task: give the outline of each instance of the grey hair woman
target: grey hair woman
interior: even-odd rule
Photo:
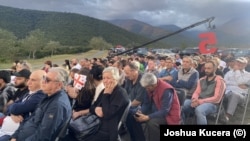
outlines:
[[[129,102],[129,99],[126,90],[122,88],[122,87],[118,85],[119,75],[119,70],[115,67],[111,67],[111,66],[104,69],[102,75],[103,80],[102,80],[105,87],[95,102],[91,107],[89,112],[95,114],[102,119],[101,122],[102,122],[100,127],[96,134],[91,135],[86,141],[100,140],[101,137],[103,141],[117,141],[118,137],[118,124],[121,119],[122,115],[123,114],[125,109]]]

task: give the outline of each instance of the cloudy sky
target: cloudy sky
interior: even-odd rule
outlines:
[[[249,16],[250,12],[250,0],[0,0],[0,5],[8,6],[26,9],[30,9],[50,11],[68,12],[73,13],[77,13],[104,20],[121,19],[136,19],[150,24],[156,26],[158,25],[173,24],[177,25],[181,27],[185,27],[191,24],[195,23],[213,16],[215,17],[214,23],[219,25],[226,22],[231,19],[236,17],[245,16]]]

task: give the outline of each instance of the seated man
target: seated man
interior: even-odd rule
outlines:
[[[141,86],[140,82],[142,75],[139,70],[139,64],[138,64],[134,61],[130,62],[128,62],[124,68],[125,78],[125,82],[123,87],[124,87],[127,92],[128,95],[131,101],[131,106],[130,111],[128,114],[129,116],[133,116],[135,109],[142,104],[144,100],[144,96],[146,93],[146,89]],[[137,130],[131,125],[133,124],[128,124],[126,123],[128,130]],[[138,136],[135,136],[131,135],[132,140]],[[137,132],[141,132],[140,131],[142,132],[138,134],[143,134],[142,130],[138,130]],[[140,140],[144,140],[144,138],[142,139],[137,139]]]
[[[166,63],[166,69],[164,69],[159,73],[158,78],[167,82],[171,84],[177,80],[178,76],[178,71],[174,66],[174,60],[171,58],[166,58],[165,65]]]
[[[26,69],[23,69],[18,72],[14,73],[14,77],[15,77],[14,81],[14,85],[16,89],[14,96],[9,101],[5,106],[4,108],[4,112],[6,115],[6,111],[9,105],[10,105],[21,98],[26,94],[30,91],[29,90],[27,84],[28,81],[31,73],[30,71]]]
[[[140,82],[142,75],[139,71],[139,67],[134,60],[133,62],[129,62],[124,68],[124,71],[126,79],[125,82],[124,87],[126,90],[132,103],[131,102],[131,107],[136,107],[142,104],[144,99],[144,95],[146,92],[145,88],[142,87],[140,83]]]
[[[181,69],[179,69],[177,78],[176,80],[171,82],[172,86],[175,88],[182,89],[184,90],[186,94],[186,98],[190,99],[196,88],[199,77],[199,75],[198,71],[194,68],[193,67],[193,59],[189,56],[184,56],[182,60],[182,64]]]
[[[244,105],[245,102],[247,98],[248,85],[247,85],[250,79],[250,73],[244,70],[247,64],[247,59],[243,57],[240,57],[236,59],[233,70],[231,70],[228,72],[226,74],[224,78],[227,86],[225,94],[226,94],[225,101],[227,102],[226,109],[226,115],[225,122],[228,122],[232,116],[233,116],[238,105]]]
[[[207,121],[206,116],[213,113],[216,113],[217,109],[217,105],[221,100],[223,96],[225,89],[225,83],[222,77],[218,75],[215,74],[217,67],[214,62],[210,61],[209,61],[205,63],[205,72],[206,76],[202,77],[199,81],[197,85],[197,87],[191,99],[186,99],[182,110],[185,117],[183,117],[185,122],[185,118],[189,116],[194,112],[196,117],[197,123],[197,124],[206,125]]]
[[[72,114],[72,111],[69,99],[65,92],[64,87],[67,82],[67,71],[62,68],[54,67],[49,69],[48,74],[44,75],[41,87],[42,90],[46,96],[40,103],[34,112],[27,121],[20,125],[13,135],[11,141],[38,140],[47,140],[51,141],[55,140],[55,139],[63,125]]]
[[[14,95],[15,91],[15,89],[10,82],[11,78],[11,76],[9,72],[4,70],[1,70],[0,73],[0,117],[4,117],[5,116],[4,114],[4,110],[5,106],[11,99]]]
[[[32,72],[27,83],[29,91],[29,92],[20,99],[16,101],[10,105],[9,106],[7,110],[7,117],[5,117],[2,128],[0,130],[0,136],[3,135],[5,136],[0,137],[0,141],[4,140],[3,139],[3,138],[8,139],[6,138],[10,139],[10,137],[18,127],[20,123],[22,123],[26,121],[30,115],[34,112],[36,108],[38,103],[45,97],[44,93],[39,89],[41,89],[42,79],[45,74],[46,74],[45,71],[41,70],[37,70],[33,72]],[[13,126],[13,128],[7,128],[5,127],[10,127]]]
[[[133,141],[136,140],[145,140],[145,137],[150,141],[160,141],[160,125],[162,124],[175,125],[179,125],[181,120],[180,115],[181,109],[180,111],[180,106],[177,94],[176,93],[172,86],[165,82],[157,78],[154,74],[150,73],[145,73],[142,77],[140,81],[141,85],[147,90],[147,94],[145,94],[145,100],[143,104],[142,103],[141,111],[139,111],[133,116],[128,116],[127,120],[128,124],[130,124],[135,128],[129,129],[130,136],[134,137],[136,138],[132,138]],[[145,123],[145,128],[144,132],[145,136],[142,134],[140,134],[142,129],[141,123]]]
[[[159,74],[159,72],[158,72],[155,58],[151,57],[148,61],[147,63],[147,67],[145,71],[144,72],[144,73],[148,72],[146,73],[152,73],[156,75],[157,77]]]

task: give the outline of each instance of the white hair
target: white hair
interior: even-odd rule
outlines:
[[[102,71],[104,72],[102,73],[109,72],[111,73],[113,78],[118,82],[120,78],[119,72],[118,68],[111,66],[106,68]]]
[[[152,73],[144,73],[140,81],[140,85],[141,83],[142,87],[146,87],[152,85],[157,84],[157,77]]]
[[[67,71],[63,68],[59,67],[53,67],[49,69],[49,72],[53,72],[57,74],[56,79],[57,81],[62,82],[64,86],[67,84],[68,80],[68,75]]]

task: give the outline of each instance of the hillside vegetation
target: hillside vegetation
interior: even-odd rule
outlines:
[[[0,6],[0,50],[5,50],[5,52],[0,52],[0,62],[5,62],[11,60],[32,58],[33,59],[41,58],[47,56],[52,56],[56,54],[69,54],[82,52],[94,49],[107,49],[119,44],[129,48],[140,45],[151,40],[147,38],[127,31],[119,27],[113,25],[107,22],[78,14],[71,13],[53,12],[30,10]],[[161,43],[156,43],[148,47],[159,46],[165,46]]]

